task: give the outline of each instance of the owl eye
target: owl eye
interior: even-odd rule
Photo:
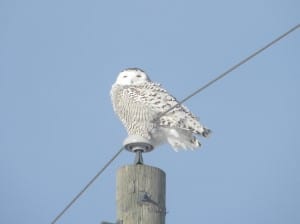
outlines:
[[[124,74],[123,78],[127,78],[126,74],[125,76]]]
[[[139,78],[142,76],[139,74],[137,75],[135,76]]]

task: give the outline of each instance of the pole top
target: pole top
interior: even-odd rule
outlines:
[[[124,140],[123,145],[125,148],[127,150],[131,152],[135,152],[135,154],[138,151],[145,153],[143,152],[149,152],[153,150],[154,148],[150,141],[147,139],[140,136],[139,136],[131,135],[133,136],[129,136]]]

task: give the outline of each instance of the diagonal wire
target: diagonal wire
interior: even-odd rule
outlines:
[[[159,115],[154,121],[156,121],[161,117],[165,115],[176,107],[180,105],[188,100],[197,94],[216,82],[224,77],[230,73],[256,56],[282,39],[287,36],[294,31],[299,28],[300,28],[300,24],[297,25],[290,29],[286,32],[279,36],[275,39],[267,44],[263,47],[259,49],[230,68],[223,73],[218,76],[200,88],[195,91],[191,94],[187,96],[187,97],[180,101],[175,105]]]
[[[227,75],[231,72],[247,62],[253,58],[285,37],[297,29],[300,28],[300,24],[298,24],[269,43],[263,47],[253,53],[235,65],[230,68],[226,71],[215,78],[203,86],[192,93],[172,107],[167,110],[159,115],[155,120],[155,121],[169,112],[179,105],[180,105],[188,100],[197,94],[210,86]],[[77,200],[93,183],[105,170],[119,155],[124,149],[124,147],[123,147],[119,149],[119,150],[104,166],[88,183],[69,203],[54,219],[51,223],[51,224],[55,224],[61,217]]]
[[[77,200],[93,183],[105,170],[118,156],[124,149],[124,147],[123,147],[118,150],[118,151],[103,167],[88,183],[69,203],[53,220],[51,223],[51,224],[55,224],[68,209],[74,204]]]

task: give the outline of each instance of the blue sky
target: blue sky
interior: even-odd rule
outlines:
[[[146,1],[142,0],[116,1],[74,1],[66,0],[40,1],[0,0],[0,7],[0,180],[0,223],[49,223],[113,155],[120,147],[127,134],[113,112],[109,95],[110,88],[119,72],[128,67],[139,67],[145,70],[153,81],[159,82],[175,96],[181,99],[285,31],[300,22],[300,2],[295,0],[211,1]],[[284,223],[295,224],[300,222],[300,142],[299,137],[300,29],[292,34],[222,80],[185,103],[213,132],[212,138],[202,140],[202,150],[175,152],[168,146],[163,146],[144,156],[145,163],[161,168],[167,173],[167,223],[279,224]],[[118,168],[133,162],[133,155],[125,151],[57,223],[99,223],[104,220],[115,221],[115,175]]]

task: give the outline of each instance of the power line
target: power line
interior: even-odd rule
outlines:
[[[182,100],[180,101],[175,105],[159,115],[154,121],[157,121],[158,119],[166,114],[175,108],[188,100],[205,89],[224,77],[236,69],[250,60],[256,56],[282,39],[287,36],[294,31],[299,28],[300,28],[300,24],[298,24],[286,32],[279,36],[275,39],[253,53],[236,64],[206,84],[200,88],[195,91],[191,94]]]
[[[179,105],[180,105],[188,100],[208,87],[213,84],[227,75],[231,72],[247,62],[253,58],[285,37],[297,29],[300,28],[300,24],[298,24],[269,43],[263,47],[253,53],[235,65],[230,68],[226,71],[215,78],[203,86],[192,93],[172,107],[167,110],[159,115],[155,120],[157,120],[172,110]],[[104,166],[88,183],[69,203],[56,217],[51,223],[51,224],[55,224],[61,217],[77,200],[93,183],[105,170],[119,155],[124,149],[124,147],[123,147],[119,149],[119,150]]]
[[[51,224],[55,224],[68,209],[74,204],[77,200],[92,184],[105,170],[118,156],[124,149],[124,147],[123,147],[118,150],[118,151],[103,167],[88,183],[69,203],[54,219],[51,223]]]

